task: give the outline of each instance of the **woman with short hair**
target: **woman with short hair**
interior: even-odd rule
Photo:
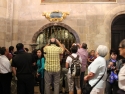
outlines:
[[[93,86],[97,83],[97,85],[94,87],[90,93],[91,94],[103,94],[104,93],[105,85],[106,81],[105,81],[107,76],[106,69],[107,71],[106,66],[106,60],[103,58],[107,55],[108,51],[108,48],[107,47],[103,45],[99,45],[96,51],[96,54],[97,58],[89,65],[88,70],[88,75],[84,77],[85,82],[86,81],[89,81],[89,83],[92,87]],[[100,81],[99,80],[102,76],[103,76],[103,77]],[[97,81],[99,81],[98,84],[97,82]],[[104,74],[104,76],[103,75]]]

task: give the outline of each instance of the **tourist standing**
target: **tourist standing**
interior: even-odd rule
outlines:
[[[21,43],[18,43],[16,46],[18,53],[12,60],[12,69],[14,74],[16,75],[17,79],[17,94],[34,94],[34,77],[32,72],[33,72],[32,66],[34,65],[35,61],[35,60],[32,54],[30,53],[25,52],[24,47],[25,46]]]
[[[88,70],[88,75],[84,77],[85,82],[86,81],[89,81],[89,83],[91,86],[91,87],[95,85],[97,83],[97,85],[94,87],[90,93],[91,94],[104,94],[105,86],[106,81],[105,81],[107,76],[107,72],[106,69],[107,71],[106,61],[104,57],[106,56],[108,52],[108,48],[107,47],[103,45],[99,45],[96,51],[97,58],[89,65]],[[100,81],[99,80],[102,76],[102,79]],[[97,81],[99,81],[98,84],[97,82]]]
[[[60,76],[60,54],[63,54],[64,49],[60,42],[56,39],[55,38],[51,38],[50,41],[50,43],[46,46],[44,48],[44,53],[45,53],[44,55],[46,60],[45,61],[45,78],[44,76],[45,82],[45,93],[47,94],[51,94],[50,90],[50,86],[52,78],[53,76],[54,90],[54,94],[59,94],[59,90]],[[58,44],[59,46],[59,47],[55,45]]]
[[[37,77],[39,81],[39,85],[40,93],[43,94],[44,94],[44,69],[45,59],[42,51],[40,50],[42,49],[38,49],[37,52],[37,58],[38,56],[37,63],[37,69],[38,67],[37,72]]]
[[[81,47],[78,49],[77,54],[81,57],[82,61],[81,65],[81,69],[80,82],[80,86],[82,90],[83,87],[83,81],[85,80],[83,80],[86,69],[88,56],[87,48],[87,44],[86,43],[82,43]]]
[[[1,47],[3,48],[0,48],[0,55],[1,53],[0,60],[0,94],[11,94],[11,83],[12,75],[11,68],[11,64],[7,57],[5,56],[7,56],[9,52],[8,51],[5,47]]]

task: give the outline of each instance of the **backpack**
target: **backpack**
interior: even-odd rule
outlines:
[[[71,71],[71,75],[72,77],[79,76],[80,76],[81,72],[81,64],[79,59],[79,55],[78,54],[76,58],[74,58],[71,54],[70,57],[72,58],[71,69],[70,67]]]

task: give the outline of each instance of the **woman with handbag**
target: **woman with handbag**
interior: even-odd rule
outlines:
[[[37,67],[38,67],[37,71],[37,75],[36,75],[39,80],[39,84],[40,94],[44,94],[44,69],[45,57],[44,59],[43,51],[39,49],[37,51],[38,60],[37,61]]]
[[[108,53],[108,49],[107,47],[103,45],[99,45],[96,51],[96,54],[97,58],[89,65],[88,70],[88,75],[84,77],[84,80],[89,82],[88,83],[87,87],[83,88],[89,91],[84,92],[86,93],[83,92],[83,94],[102,94],[104,93],[105,85],[106,81],[105,81],[107,76],[106,69],[107,71],[106,66],[106,60],[104,58],[107,54]],[[85,91],[84,89],[83,91]]]
[[[118,78],[118,84],[120,89],[118,90],[117,94],[125,94],[125,65],[123,63],[123,66],[120,70],[118,76],[119,80]],[[125,39],[121,41],[119,47],[119,49],[120,55],[124,57],[125,59]]]

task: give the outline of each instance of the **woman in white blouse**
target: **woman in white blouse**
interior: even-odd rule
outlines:
[[[96,83],[102,76],[104,74],[103,78],[99,81],[97,85],[94,87],[90,93],[91,94],[103,94],[104,92],[106,80],[107,75],[106,68],[107,67],[106,64],[106,60],[103,58],[107,55],[108,51],[108,48],[107,47],[103,45],[99,45],[96,51],[97,58],[89,65],[88,70],[88,75],[84,77],[85,82],[86,81],[89,81],[89,84],[92,86],[94,86]]]
[[[125,94],[125,64],[120,70],[118,77],[119,77],[118,82],[118,83],[120,90],[119,89],[118,94]],[[120,55],[124,57],[125,59],[125,39],[121,41],[119,45],[119,47]],[[124,62],[123,61],[123,63],[124,63]]]

